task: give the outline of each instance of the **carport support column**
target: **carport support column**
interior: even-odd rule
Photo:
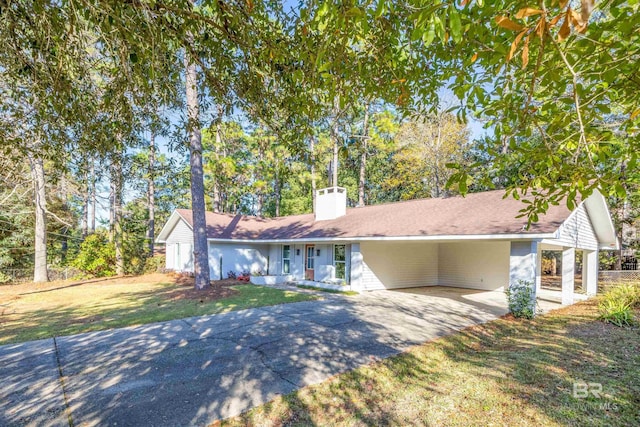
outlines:
[[[542,270],[542,245],[538,243],[536,246],[537,247],[536,258],[536,277],[535,281],[536,295],[541,288]]]
[[[363,272],[364,268],[363,263],[363,256],[361,252],[361,246],[358,242],[351,245],[350,268],[350,281],[351,289],[355,291],[362,291],[364,287],[363,278]]]
[[[563,305],[571,305],[574,301],[574,289],[575,267],[575,248],[564,248],[562,254],[562,296],[561,300]]]
[[[582,281],[582,286],[584,291],[590,296],[596,295],[597,291],[599,259],[597,250],[593,251],[585,250],[583,252]]]
[[[530,283],[534,292],[534,302],[541,278],[540,275],[541,270],[540,251],[540,244],[536,241],[512,241],[510,249],[510,263],[509,286],[517,284],[521,281]]]

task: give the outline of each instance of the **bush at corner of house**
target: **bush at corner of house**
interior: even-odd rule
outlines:
[[[227,278],[230,279],[236,279],[237,277],[237,275],[235,271],[229,271],[227,274]]]
[[[535,304],[536,304],[533,283],[531,282],[521,280],[516,283],[510,285],[505,291],[507,298],[509,311],[517,318],[531,319],[536,315]]]
[[[602,297],[598,305],[599,315],[599,319],[603,321],[620,327],[631,326],[637,323],[634,317],[634,310],[640,307],[640,283],[623,283],[615,286],[608,290]]]
[[[164,255],[156,255],[152,257],[146,258],[144,268],[144,273],[152,273],[161,272],[165,268],[166,262]]]
[[[72,266],[83,272],[96,277],[103,277],[115,275],[115,247],[104,232],[97,232],[89,235],[81,245],[78,255],[70,264]]]

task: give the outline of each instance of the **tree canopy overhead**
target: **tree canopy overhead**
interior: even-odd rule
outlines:
[[[171,134],[171,147],[189,148],[189,134],[212,125],[203,149],[191,146],[190,159],[213,147],[204,166],[204,185],[225,209],[243,205],[241,191],[219,188],[225,183],[244,182],[255,191],[260,210],[279,211],[290,212],[310,205],[301,193],[316,186],[316,164],[327,162],[332,150],[332,180],[345,180],[346,187],[364,189],[364,183],[354,173],[360,163],[360,176],[382,174],[371,169],[388,163],[438,184],[415,189],[380,179],[369,188],[371,200],[382,200],[390,194],[442,194],[442,177],[460,193],[501,186],[529,202],[525,213],[532,221],[552,203],[567,203],[571,208],[598,186],[617,200],[626,200],[639,187],[637,160],[640,149],[640,3],[636,0],[503,0],[488,2],[481,0],[304,0],[292,8],[287,2],[272,0],[58,0],[0,0],[0,147],[5,157],[45,168],[39,178],[49,180],[50,161],[58,167],[83,170],[93,156],[115,160],[140,144],[144,132]],[[386,146],[390,138],[380,138],[382,117],[372,117],[372,125],[354,126],[360,112],[376,102],[404,117],[445,117],[453,130],[472,115],[486,124],[487,136],[471,150],[454,138],[453,152],[414,168],[421,152],[411,143],[403,155]],[[259,160],[245,169],[242,148],[224,146],[235,139],[219,140],[222,117],[240,114],[261,131],[251,133],[247,147]],[[201,114],[187,114],[185,95],[185,57],[189,62]],[[454,95],[456,102],[448,109],[441,104],[443,88]],[[270,179],[277,191],[272,201],[266,196]],[[176,117],[169,132],[166,117],[170,112]],[[44,204],[43,215],[54,215]]]
[[[587,196],[597,185],[620,196],[626,192],[618,172],[605,166],[613,161],[623,162],[632,170],[637,162],[640,107],[637,94],[640,88],[640,15],[638,2],[613,1],[473,1],[449,2],[380,0],[349,2],[306,2],[301,15],[301,32],[310,27],[336,37],[314,40],[320,70],[353,81],[364,81],[363,87],[395,103],[404,110],[438,108],[438,89],[448,86],[460,101],[452,110],[462,119],[471,114],[485,120],[493,135],[487,148],[504,167],[514,155],[526,154],[530,162],[524,163],[514,187],[535,197],[529,213],[543,211],[549,202],[556,203],[566,197],[571,207],[580,196]],[[346,47],[359,61],[325,60],[325,51],[342,51]],[[472,183],[467,169],[461,167],[453,179],[459,183]],[[370,58],[378,65],[372,69],[366,67]]]
[[[409,111],[437,109],[439,89],[447,85],[461,102],[453,109],[461,120],[473,113],[486,120],[495,138],[495,149],[503,153],[525,150],[544,161],[545,170],[523,170],[523,188],[545,188],[545,196],[573,195],[601,183],[621,193],[615,179],[600,167],[602,159],[625,156],[632,167],[636,164],[638,122],[640,118],[639,93],[640,15],[636,1],[451,1],[305,1],[292,13],[279,1],[243,2],[164,0],[125,2],[106,0],[67,0],[57,3],[41,0],[7,1],[0,9],[1,64],[3,101],[2,143],[15,140],[15,120],[30,113],[84,122],[96,104],[94,94],[125,94],[128,101],[146,104],[151,94],[165,100],[174,99],[182,68],[176,57],[189,50],[201,70],[208,102],[223,105],[228,112],[235,107],[258,116],[291,133],[322,116],[322,105],[330,106],[338,92],[343,103],[363,97],[383,99]],[[544,143],[533,148],[525,142],[533,135],[539,135]],[[455,176],[459,181],[469,177],[462,173]],[[17,108],[24,101],[30,108]]]

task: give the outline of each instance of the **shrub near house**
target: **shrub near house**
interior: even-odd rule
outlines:
[[[114,243],[110,242],[105,232],[97,232],[89,235],[81,245],[78,255],[71,263],[72,266],[87,274],[97,277],[105,277],[115,275],[115,248]]]
[[[536,308],[536,303],[533,284],[530,282],[520,280],[518,283],[510,285],[505,291],[507,297],[509,310],[515,317],[519,318],[532,319],[536,313],[535,306]]]
[[[637,323],[635,313],[640,307],[640,283],[624,283],[615,286],[605,293],[599,304],[599,318],[604,321],[621,327],[626,326],[631,326]]]

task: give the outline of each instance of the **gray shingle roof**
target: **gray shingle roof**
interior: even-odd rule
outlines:
[[[565,205],[550,206],[549,211],[527,230],[522,230],[527,219],[517,217],[525,206],[522,202],[511,198],[504,198],[504,190],[468,194],[464,197],[422,199],[347,209],[346,215],[333,220],[316,221],[313,214],[268,218],[207,212],[207,234],[209,238],[218,239],[282,240],[291,239],[380,237],[452,236],[553,233],[571,213]],[[177,212],[192,226],[191,210],[181,209]]]

